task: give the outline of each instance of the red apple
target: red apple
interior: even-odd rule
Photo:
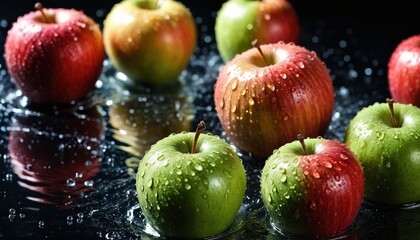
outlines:
[[[322,139],[304,139],[299,135],[299,141],[294,141],[281,147],[269,157],[262,171],[261,184],[261,193],[264,204],[273,223],[283,232],[312,237],[330,237],[346,230],[353,222],[361,206],[364,190],[364,173],[360,163],[348,146],[336,140]]]
[[[410,103],[420,108],[420,34],[414,35],[405,39],[398,44],[391,56],[388,63],[388,81],[390,90],[393,100],[400,103]]]
[[[44,9],[37,4],[38,10],[31,12],[19,17],[7,34],[5,46],[5,54],[8,71],[17,85],[28,98],[34,102],[55,103],[66,103],[84,98],[93,89],[102,69],[105,52],[102,40],[102,36],[99,26],[89,17],[82,12],[72,9]]]
[[[260,52],[255,47],[240,54],[224,65],[219,74],[214,89],[214,98],[217,113],[222,126],[233,143],[241,150],[252,153],[256,157],[266,158],[276,149],[284,144],[294,140],[297,134],[301,133],[309,137],[315,137],[324,135],[330,123],[334,106],[334,91],[332,81],[326,66],[315,53],[301,46],[279,42],[279,43],[261,45]]]
[[[218,49],[222,58],[226,61],[231,60],[235,55],[244,51],[251,47],[251,43],[254,39],[258,39],[262,44],[273,43],[280,41],[297,43],[299,39],[300,33],[299,19],[292,4],[286,0],[264,0],[260,1],[250,0],[229,0],[224,3],[217,14],[215,25],[215,33]]]
[[[26,197],[30,200],[56,206],[63,209],[72,207],[81,193],[91,190],[91,179],[100,171],[100,146],[104,131],[103,118],[97,108],[92,108],[76,113],[61,112],[57,114],[44,111],[29,115],[17,113],[13,116],[8,145],[12,168],[19,178],[18,184],[30,191]]]

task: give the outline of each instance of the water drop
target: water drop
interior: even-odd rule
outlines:
[[[222,99],[219,105],[221,109],[223,109],[225,104],[224,99]]]
[[[236,106],[234,106],[236,105],[232,106],[231,111],[232,113],[236,112]]]
[[[186,190],[190,190],[191,189],[191,185],[187,183],[186,185],[185,183],[185,188]]]
[[[231,88],[232,90],[236,90],[238,85],[238,81],[236,78],[232,83]]]
[[[182,173],[181,169],[177,169],[176,172],[177,175],[181,175]]]
[[[323,163],[322,161],[322,165],[327,168],[332,168],[332,164],[328,161],[324,161]]]
[[[194,168],[198,171],[202,171],[203,169],[203,167],[202,166],[197,164],[197,165],[194,166]]]
[[[163,155],[159,155],[157,158],[158,161],[161,161],[165,159],[165,156]]]
[[[265,14],[264,17],[266,21],[269,21],[271,19],[271,15],[269,14]]]
[[[250,98],[248,102],[251,106],[254,105],[255,102],[254,102],[253,98]]]
[[[267,86],[270,90],[274,92],[276,88],[275,89],[275,85],[271,84],[268,84]]]
[[[70,178],[68,180],[67,178],[66,185],[69,187],[74,187],[76,185],[76,181],[74,179]]]
[[[287,179],[287,176],[286,175],[282,175],[280,178],[280,181],[283,183],[285,183]]]
[[[147,185],[150,189],[151,188],[153,187],[153,182],[154,184],[153,178],[152,178],[148,180]]]
[[[389,162],[387,162],[386,165],[387,168],[390,168],[391,167],[391,163]]]
[[[347,160],[348,158],[345,154],[341,153],[340,154],[340,158],[344,160]]]
[[[44,228],[45,222],[43,221],[39,221],[38,224],[39,229],[40,228]]]
[[[316,179],[320,178],[320,176],[319,172],[315,171],[312,173],[313,177],[315,177]]]
[[[331,193],[331,191],[328,187],[325,191],[327,195],[330,195]]]

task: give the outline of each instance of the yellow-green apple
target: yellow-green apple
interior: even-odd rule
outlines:
[[[25,114],[17,113],[13,116],[10,130],[8,146],[12,168],[19,178],[18,184],[31,191],[27,198],[32,201],[50,205],[55,205],[61,209],[67,209],[73,207],[79,195],[91,189],[92,185],[90,181],[100,171],[100,147],[104,132],[103,117],[97,108],[91,108],[81,111],[73,112],[59,111],[37,110],[37,114]]]
[[[176,133],[187,132],[191,130],[191,125],[194,118],[194,108],[193,99],[181,84],[175,84],[169,89],[154,89],[150,91],[140,89],[138,90],[126,88],[113,96],[113,103],[109,108],[109,122],[113,128],[112,130],[114,138],[123,143],[129,146],[121,146],[122,149],[138,157],[142,157],[152,144],[172,133]]]
[[[409,37],[400,42],[394,50],[388,62],[388,81],[389,87],[393,100],[400,103],[410,103],[420,108],[420,33]]]
[[[365,175],[365,198],[375,203],[390,205],[398,205],[412,203],[420,201],[420,173],[420,109],[410,104],[393,103],[393,99],[387,99],[388,103],[376,103],[361,109],[349,123],[348,127],[345,134],[344,141],[357,156],[364,169]]]
[[[273,151],[282,145],[294,140],[299,132],[309,137],[316,137],[324,135],[331,121],[334,105],[335,96],[332,81],[327,68],[323,61],[314,52],[296,44],[279,42],[275,44],[266,44],[248,50],[238,55],[222,67],[214,87],[214,98],[217,114],[222,126],[233,143],[241,150],[251,153],[256,157],[266,159]]]
[[[186,67],[189,62],[190,58],[196,47],[197,37],[197,33],[195,21],[191,13],[187,7],[180,2],[172,0],[124,0],[114,6],[105,18],[103,30],[105,49],[108,56],[115,68],[122,72],[135,81],[155,85],[162,85],[176,80],[178,76]]]
[[[140,206],[147,221],[159,234],[165,237],[196,238],[202,238],[214,236],[227,230],[233,223],[244,199],[246,187],[246,175],[244,167],[240,159],[234,150],[227,142],[215,135],[201,134],[205,129],[205,122],[200,122],[195,133],[191,132],[174,134],[168,136],[154,144],[139,163],[136,179],[136,187]]]
[[[364,173],[360,162],[348,147],[337,140],[315,138],[305,139],[300,135],[298,140],[283,145],[269,157],[262,171],[261,182],[261,193],[264,205],[274,225],[284,232],[312,238],[329,237],[339,234],[350,227],[361,207],[364,190]]]
[[[45,9],[39,3],[35,5],[39,9],[19,17],[7,34],[5,46],[5,56],[8,70],[12,78],[25,95],[34,102],[53,103],[67,103],[85,98],[93,89],[102,69],[105,54],[101,30],[94,20],[82,12],[74,9],[65,9],[61,8]]]
[[[221,56],[225,61],[231,60],[235,55],[251,48],[251,43],[254,39],[258,39],[261,44],[276,43],[280,41],[297,43],[300,35],[300,26],[298,17],[291,3],[286,0],[228,0],[222,6],[218,12],[216,17],[215,28],[215,35],[218,49]]]

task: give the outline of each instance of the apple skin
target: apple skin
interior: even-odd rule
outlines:
[[[165,0],[156,2],[147,0],[127,0],[116,4],[111,10],[106,17],[103,30],[105,49],[108,56],[114,66],[130,78],[141,83],[153,85],[162,85],[176,80],[178,76],[186,67],[189,62],[190,58],[196,47],[197,41],[197,33],[195,21],[191,13],[188,8],[180,2],[171,0]],[[156,3],[156,8],[150,5]]]
[[[180,133],[171,135],[159,141],[151,147],[140,163],[136,178],[136,187],[138,194],[139,204],[147,221],[159,233],[164,236],[187,238],[202,238],[216,235],[228,229],[233,223],[242,204],[245,195],[246,185],[246,173],[239,157],[228,143],[214,135],[201,134],[197,143],[197,153],[190,154],[194,138],[194,133]]]
[[[285,0],[265,0],[261,1],[239,0],[227,0],[218,11],[215,23],[215,35],[218,49],[221,56],[225,62],[231,60],[236,54],[241,53],[253,46],[251,44],[254,39],[258,39],[261,44],[276,43],[280,41],[297,43],[300,35],[300,27],[298,17],[291,3]]]
[[[54,205],[63,210],[73,207],[79,195],[84,192],[92,189],[83,183],[93,178],[100,170],[100,147],[104,134],[103,118],[97,108],[90,108],[76,113],[62,112],[58,114],[47,111],[36,111],[40,114],[25,115],[16,113],[13,117],[9,135],[8,148],[11,159],[12,168],[19,178],[18,184],[32,193],[26,196],[29,200],[49,205]],[[75,187],[68,187],[66,181],[70,178],[75,180]],[[76,177],[77,173],[82,174]]]
[[[419,142],[420,134],[420,109],[410,104],[394,104],[394,110],[397,122],[400,127],[393,127],[391,119],[389,106],[385,103],[375,103],[359,111],[354,118],[350,120],[349,124],[344,137],[344,141],[357,156],[364,169],[365,175],[365,198],[372,202],[382,204],[393,205],[397,205],[416,202],[420,201],[420,174],[420,146]]]
[[[324,237],[336,235],[345,230],[351,225],[359,210],[363,199],[364,185],[364,173],[359,161],[347,146],[336,140],[314,138],[305,140],[307,151],[306,156],[299,141],[294,141],[281,147],[268,158],[262,171],[261,184],[261,193],[264,204],[273,223],[283,231],[303,236],[318,237]]]
[[[42,9],[51,23],[46,22],[40,11],[33,11],[19,17],[7,34],[5,46],[5,57],[8,70],[12,78],[25,95],[34,102],[51,103],[67,103],[85,98],[93,89],[102,69],[105,54],[100,27],[93,20],[82,12],[72,9]]]
[[[315,53],[295,44],[278,42],[280,43],[260,45],[262,50],[270,65],[266,66],[259,51],[255,48],[250,49],[238,55],[222,67],[214,87],[214,97],[216,111],[222,126],[231,140],[240,150],[251,153],[256,157],[266,159],[276,149],[284,144],[295,140],[298,133],[308,137],[316,137],[324,135],[331,121],[334,105],[335,95],[331,78],[325,64],[319,59]]]
[[[409,104],[410,103],[420,108],[420,34],[408,37],[398,44],[391,56],[388,63],[388,83],[392,98],[397,102]]]
[[[165,91],[156,89],[150,92],[146,90],[136,90],[124,87],[123,89],[113,96],[113,103],[109,108],[109,122],[113,128],[111,130],[115,139],[129,146],[121,146],[122,149],[139,157],[144,156],[145,152],[155,143],[159,140],[173,133],[187,132],[191,130],[191,126],[195,115],[193,99],[181,84],[175,84],[169,89],[165,88]],[[130,94],[120,94],[128,92]]]

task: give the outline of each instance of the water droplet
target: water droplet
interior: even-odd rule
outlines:
[[[274,85],[270,83],[270,84],[267,85],[267,86],[270,90],[274,92],[276,88],[275,89],[275,85]]]
[[[316,179],[320,178],[320,176],[319,172],[315,171],[312,173],[313,177],[315,177]]]
[[[264,17],[266,21],[269,21],[271,19],[271,15],[269,14],[265,14]]]
[[[66,185],[69,187],[74,187],[76,185],[76,181],[74,179],[70,178],[68,180],[67,178]]]
[[[286,175],[282,175],[280,178],[280,181],[283,183],[285,183],[287,179],[287,176]]]
[[[153,187],[153,182],[154,184],[153,178],[152,178],[148,180],[147,185],[150,189],[151,188]]]
[[[176,172],[177,175],[181,175],[182,173],[181,169],[177,169]]]
[[[205,200],[206,199],[208,198],[207,194],[203,193],[205,194],[202,194],[202,196]]]
[[[289,119],[288,115],[285,115],[283,118],[284,121],[287,121]]]
[[[202,166],[197,164],[197,165],[194,166],[194,168],[198,171],[202,171],[203,169],[203,167]]]
[[[165,156],[163,155],[159,155],[157,158],[158,161],[161,161],[165,159]]]
[[[236,105],[232,106],[231,111],[232,113],[236,112],[236,106],[234,106]]]
[[[254,105],[255,102],[254,102],[253,98],[250,98],[248,102],[251,106]]]
[[[365,141],[361,141],[359,146],[360,148],[364,148],[366,144],[366,142]]]
[[[38,224],[39,229],[40,228],[44,228],[45,222],[43,221],[39,221]]]
[[[347,160],[348,158],[345,154],[341,153],[340,154],[340,158],[344,160]]]
[[[391,167],[391,163],[389,162],[387,162],[386,165],[387,168],[390,168]]]
[[[233,81],[231,87],[232,90],[236,90],[238,85],[238,80],[236,79],[234,80]]]
[[[185,188],[186,190],[190,190],[191,189],[191,185],[187,183],[186,185],[185,183]]]
[[[93,185],[93,180],[88,180],[84,182],[84,185],[87,187],[92,187]]]
[[[331,193],[331,191],[328,187],[325,191],[327,195],[330,195]]]
[[[121,235],[117,232],[113,231],[112,232],[108,232],[105,236],[106,239],[109,240],[116,240],[121,239]]]
[[[379,140],[382,140],[384,138],[385,134],[384,132],[377,132],[376,135]]]
[[[219,105],[221,109],[223,109],[225,104],[224,99],[222,99]]]
[[[310,208],[313,210],[315,210],[317,206],[316,202],[312,201],[310,205]]]
[[[323,160],[322,165],[327,168],[332,168],[332,164],[328,161],[324,161]]]
[[[280,77],[284,79],[288,78],[286,77],[288,76],[284,73],[280,73]]]
[[[252,24],[248,24],[247,27],[248,30],[252,30],[253,29],[253,25]]]

